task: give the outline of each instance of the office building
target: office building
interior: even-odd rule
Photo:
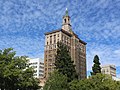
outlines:
[[[44,61],[42,59],[38,58],[32,58],[34,59],[29,59],[30,68],[31,67],[33,67],[35,71],[34,76],[34,77],[39,78],[43,78],[44,74],[44,63],[40,61]]]
[[[45,43],[44,58],[44,75],[46,78],[50,75],[48,74],[53,71],[55,66],[54,67],[55,60],[55,56],[57,49],[57,42],[59,42],[59,41],[65,44],[70,47],[70,53],[72,60],[73,60],[76,67],[75,68],[78,75],[80,79],[82,79],[86,78],[86,42],[85,42],[78,37],[78,35],[73,32],[70,21],[70,16],[68,14],[68,10],[66,10],[65,15],[63,17],[62,25],[61,29],[55,30],[54,30],[50,32],[45,33]]]

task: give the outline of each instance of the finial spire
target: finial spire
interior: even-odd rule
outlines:
[[[68,13],[68,9],[66,7],[66,11],[65,16],[69,16]]]
[[[67,11],[68,11],[67,7],[66,10]]]

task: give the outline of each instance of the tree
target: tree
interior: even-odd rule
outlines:
[[[28,60],[26,56],[15,56],[16,52],[12,50],[14,49],[11,48],[7,48],[9,49],[0,50],[0,88],[3,89],[15,90],[18,89],[30,89],[28,90],[33,89],[37,89],[38,87],[39,82],[38,81],[37,79],[33,77],[34,70],[32,69],[34,68],[29,67]]]
[[[97,73],[98,74],[94,75],[87,79],[77,81],[73,81],[69,84],[69,88],[71,88],[68,90],[120,90],[120,82],[119,82],[112,80],[112,77],[108,75]]]
[[[44,88],[43,86],[43,90],[68,90],[67,87],[68,89],[67,79],[68,78],[64,75],[55,70],[55,71],[50,74],[50,76],[46,82]]]
[[[64,44],[60,42],[58,42],[57,45],[57,55],[55,57],[55,66],[57,67],[55,67],[58,71],[60,73],[67,76],[68,78],[68,82],[69,82],[74,79],[77,78],[76,70],[75,69],[75,65],[73,65],[73,60],[72,62],[69,50],[69,47]]]
[[[93,72],[91,72],[91,75],[96,75],[97,73],[101,73],[101,69],[99,59],[98,55],[95,55],[94,60],[93,59],[94,64],[92,68]]]

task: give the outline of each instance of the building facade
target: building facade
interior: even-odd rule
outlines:
[[[71,57],[74,62],[76,70],[77,73],[80,79],[86,78],[86,42],[82,41],[72,30],[71,24],[70,21],[70,16],[68,15],[68,11],[66,10],[64,17],[63,15],[62,28],[58,30],[53,30],[55,31],[45,33],[45,43],[44,58],[44,75],[46,78],[50,75],[48,74],[53,71],[55,66],[54,67],[55,60],[55,56],[57,49],[57,42],[59,42],[59,41],[65,44],[70,47],[70,51]]]
[[[115,65],[103,65],[105,66],[101,66],[101,71],[103,74],[107,74],[113,76],[111,77],[116,77],[116,69]]]
[[[29,59],[29,63],[30,67],[33,67],[35,71],[34,76],[34,77],[39,78],[43,78],[44,76],[44,63],[40,61],[44,61],[42,59],[38,58],[32,58],[34,59]]]

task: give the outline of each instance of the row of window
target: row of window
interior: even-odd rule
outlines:
[[[109,72],[109,70],[108,69],[104,70],[103,68],[102,73]]]
[[[38,71],[43,73],[45,71],[42,70],[40,70]],[[38,70],[34,70],[36,74],[37,71]]]
[[[44,66],[39,66],[39,68],[44,68]],[[37,66],[36,66],[32,66],[30,67],[37,68]]]
[[[53,45],[49,45],[44,48],[47,50],[57,49],[57,45],[55,44]]]
[[[44,68],[44,66],[39,66],[39,68]]]
[[[43,65],[45,64],[40,62],[41,65]]]
[[[47,37],[47,45],[49,44],[48,41],[49,40],[50,40],[50,44],[55,43],[57,43],[59,40],[59,38],[56,40],[56,35],[54,35],[52,36],[51,34],[50,39],[48,39],[50,37]],[[70,41],[69,37],[68,37],[64,35],[62,35],[62,41],[66,43],[70,43]],[[52,39],[53,36],[53,41]],[[58,36],[59,37],[59,33]]]
[[[54,38],[54,43],[56,43],[56,39],[56,35],[53,35],[53,36],[51,34],[50,39],[50,44],[52,44],[52,37]],[[59,39],[59,34],[57,34],[57,35]],[[49,44],[47,40],[47,45]],[[49,38],[47,35],[47,39]],[[58,42],[59,40],[60,39],[57,40]]]
[[[33,68],[37,68],[37,66],[32,66]]]
[[[38,63],[36,62],[32,62],[34,63],[29,63],[29,65],[36,65]]]
[[[48,62],[48,66],[54,66],[54,62]],[[47,67],[47,63],[46,62],[45,67]]]
[[[57,35],[53,35],[55,39],[57,37],[55,36],[59,37],[59,34],[55,34]],[[47,40],[49,38],[47,35]],[[49,37],[52,38],[52,35]]]
[[[50,44],[52,45],[48,45],[44,48],[47,50],[57,49],[57,44]],[[69,46],[70,46],[70,43],[66,42],[62,42],[64,43]]]
[[[69,42],[70,44],[70,38],[64,35],[62,35],[62,41]]]
[[[76,46],[76,47],[78,51],[78,52],[82,52],[80,51],[85,52],[85,46],[81,45],[83,46]]]
[[[48,45],[44,48],[47,50],[57,49],[55,48],[57,48],[57,44],[51,44],[53,45]],[[78,52],[82,52],[80,51],[85,52],[85,46],[83,46],[77,47],[76,45],[76,48]],[[62,42],[69,46],[70,44],[71,43],[66,42]]]
[[[43,74],[39,74],[39,76],[45,76]],[[34,74],[34,76],[37,76],[37,74]]]
[[[34,63],[29,63],[29,65],[35,65],[39,63],[37,62],[32,62]],[[43,65],[45,64],[40,62],[41,65]]]
[[[43,73],[45,71],[42,70],[40,70],[38,71]]]
[[[39,74],[39,76],[45,76],[43,74]]]
[[[115,74],[114,70],[113,72],[108,70],[102,70],[102,73],[111,73]]]

